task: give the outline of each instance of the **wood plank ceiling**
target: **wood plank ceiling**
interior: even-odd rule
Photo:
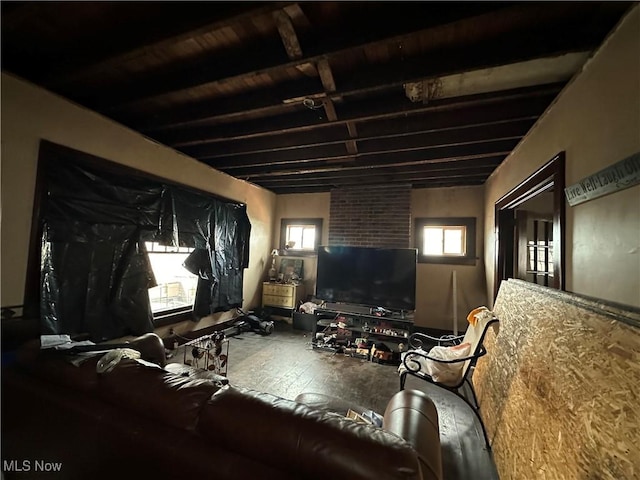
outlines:
[[[341,186],[410,183],[414,188],[480,185],[507,156],[630,7],[632,2],[445,2],[2,2],[2,70],[26,79],[115,120],[215,168],[278,193],[324,192]]]

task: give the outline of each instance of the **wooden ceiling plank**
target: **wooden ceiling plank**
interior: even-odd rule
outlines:
[[[87,52],[73,55],[68,51],[69,59],[63,68],[57,68],[53,64],[48,70],[48,74],[42,80],[49,85],[55,86],[72,82],[88,73],[116,67],[120,64],[141,57],[152,49],[162,50],[182,41],[223,28],[230,24],[249,19],[255,16],[269,14],[274,10],[284,8],[292,2],[250,2],[243,4],[239,2],[216,3],[209,6],[205,3],[189,7],[191,12],[182,7],[187,13],[183,22],[178,22],[174,15],[161,16],[157,11],[154,17],[154,22],[149,22],[149,32],[146,37],[139,37],[132,41],[127,41],[121,29],[115,38],[117,42],[101,42],[103,51],[99,51],[96,44],[86,45],[80,52]],[[211,9],[211,15],[194,14],[194,8]],[[166,25],[159,26],[157,22],[166,17]]]
[[[379,88],[383,85],[399,85],[434,75],[441,75],[460,72],[470,68],[485,68],[515,60],[520,60],[575,50],[579,48],[594,48],[601,40],[601,32],[586,32],[582,35],[566,35],[554,42],[547,42],[549,36],[557,33],[555,24],[553,28],[541,29],[531,32],[523,28],[513,33],[514,37],[508,42],[501,38],[484,42],[477,38],[475,43],[432,52],[420,58],[403,58],[395,63],[361,72],[349,79],[352,85],[363,82],[371,89]],[[192,68],[182,64],[175,72],[162,75],[151,71],[146,78],[138,78],[137,82],[145,84],[146,89],[137,89],[135,85],[119,85],[102,105],[114,105],[119,108],[175,92],[226,79],[295,67],[302,63],[317,63],[322,59],[340,55],[343,51],[324,51],[317,55],[305,56],[299,59],[284,63],[275,59],[278,55],[270,54],[263,43],[260,47],[252,45],[243,52],[234,52],[235,62],[213,57],[205,62],[214,67],[202,68],[204,59],[198,59]],[[458,22],[438,27],[438,35],[477,31],[478,36],[484,32],[478,25],[478,19],[468,18]],[[396,38],[387,38],[374,43],[398,43]],[[369,44],[348,48],[344,51],[357,50],[361,51]],[[497,14],[483,17],[484,23],[494,19]],[[384,81],[380,83],[376,76],[382,73]],[[436,66],[441,62],[445,65],[444,69]],[[507,18],[520,14],[508,13]],[[530,18],[531,25],[538,25]],[[525,7],[516,7],[516,12]],[[460,26],[467,25],[467,29]],[[225,65],[226,69],[219,67]]]
[[[185,126],[191,124],[195,126],[206,122],[221,121],[230,113],[242,113],[252,114],[268,105],[270,100],[274,109],[283,108],[288,99],[296,99],[295,102],[301,102],[306,98],[325,94],[316,82],[305,81],[296,83],[291,81],[286,84],[278,85],[252,95],[255,99],[255,105],[241,95],[234,96],[235,102],[229,102],[221,111],[217,108],[216,101],[204,103],[210,108],[203,109],[184,107],[178,107],[176,114],[164,114],[155,110],[152,115],[147,111],[141,111],[138,120],[134,117],[120,116],[120,121],[134,128],[148,131],[154,128],[164,128],[181,125]],[[381,88],[386,89],[395,88],[398,92],[402,87],[395,82],[391,82],[395,87],[382,86],[384,87],[372,86],[371,81],[359,80],[359,84],[351,84],[351,89],[331,93],[330,97],[334,100],[361,94],[365,92],[377,91]],[[332,87],[331,81],[323,80],[325,90]],[[175,106],[171,111],[176,111]]]

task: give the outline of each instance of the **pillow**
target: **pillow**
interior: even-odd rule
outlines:
[[[424,366],[427,373],[437,382],[452,386],[458,384],[461,378],[462,370],[465,362],[447,363],[438,362],[427,358]],[[470,354],[471,343],[463,343],[458,345],[446,347],[442,346],[434,346],[429,352],[429,356],[435,358],[442,360],[454,360],[466,357]]]

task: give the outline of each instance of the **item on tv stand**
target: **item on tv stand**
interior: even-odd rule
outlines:
[[[370,313],[373,315],[382,317],[392,315],[393,312],[382,307],[372,307]]]

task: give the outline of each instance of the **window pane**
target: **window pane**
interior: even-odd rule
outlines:
[[[453,228],[446,228],[444,232],[444,254],[457,255],[465,255],[465,248],[464,227],[455,227]]]
[[[158,286],[148,289],[152,312],[156,313],[182,307],[190,307],[194,303],[197,284],[197,277],[186,270],[182,265],[193,249],[184,247],[179,250],[187,250],[187,252],[173,253],[149,253],[149,258]],[[155,243],[150,246],[149,241],[146,248],[150,251],[162,252],[165,248]],[[171,247],[165,250],[178,250],[177,248]]]
[[[424,241],[423,250],[426,255],[442,255],[443,251],[443,229],[440,227],[424,227]]]
[[[303,231],[303,227],[299,225],[291,225],[287,227],[287,233],[286,244],[292,241],[295,242],[294,248],[299,247],[302,243]]]
[[[300,248],[305,249],[313,250],[315,247],[315,226],[308,226],[303,229],[303,234],[302,243]]]

